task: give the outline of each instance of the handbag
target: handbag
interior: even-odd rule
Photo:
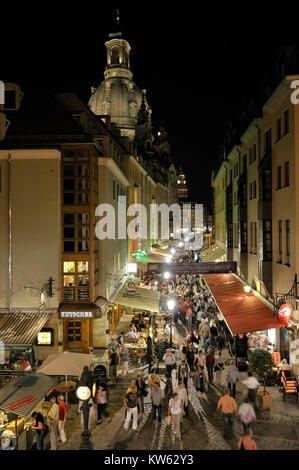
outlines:
[[[171,415],[168,415],[166,419],[166,424],[168,427],[171,423]]]

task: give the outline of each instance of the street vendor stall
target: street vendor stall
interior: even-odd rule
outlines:
[[[44,398],[53,391],[58,379],[41,375],[31,374],[19,378],[2,387],[0,391],[0,437],[2,448],[7,450],[11,449],[28,450],[32,448],[34,437],[34,432],[30,426],[32,422],[31,416],[34,411],[42,413],[44,416],[51,405]]]

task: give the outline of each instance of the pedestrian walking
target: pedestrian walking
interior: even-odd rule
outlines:
[[[250,370],[248,373],[248,377],[244,380],[241,382],[246,385],[248,390],[248,395],[249,401],[253,403],[255,406],[256,402],[256,397],[257,391],[260,385],[257,379],[254,377],[252,372]]]
[[[224,374],[225,370],[225,364],[222,356],[221,351],[217,351],[215,357],[215,364],[214,368],[215,376],[215,384],[221,387],[222,387],[223,383]]]
[[[244,432],[244,436],[241,437],[238,443],[238,449],[241,450],[258,450],[258,448],[256,443],[252,438],[252,430],[249,428],[247,428]]]
[[[188,395],[187,391],[183,382],[179,382],[178,386],[176,387],[175,392],[176,393],[178,394],[178,397],[181,402],[183,406],[184,411],[186,416],[188,415]],[[182,415],[181,416],[182,418]]]
[[[109,350],[109,357],[108,361],[109,369],[109,376],[112,384],[116,384],[117,376],[117,368],[118,358],[116,350],[112,348],[112,349]]]
[[[59,432],[61,441],[62,441],[61,445],[65,445],[67,442],[67,438],[64,430],[67,416],[67,405],[64,400],[64,395],[59,395],[58,398],[59,411],[58,428]]]
[[[209,350],[205,360],[206,360],[206,366],[208,374],[208,378],[210,383],[213,383],[214,377],[214,372],[215,360],[213,352],[213,350]]]
[[[191,371],[193,370],[195,354],[194,351],[194,349],[191,343],[189,343],[188,346],[188,348],[186,352],[186,359],[188,364]]]
[[[155,374],[155,370],[153,368],[148,378],[148,383],[151,389],[152,387],[153,389],[154,383],[156,383],[156,382],[160,384],[160,378]]]
[[[179,366],[177,374],[178,382],[183,381],[186,388],[187,390],[188,388],[188,380],[191,373],[190,368],[186,360],[183,360],[180,366]]]
[[[34,439],[36,443],[36,449],[39,450],[43,450],[43,446],[44,428],[44,418],[42,414],[38,412],[33,412],[31,416],[33,419],[33,423],[31,424],[31,428],[35,430],[35,437]]]
[[[218,351],[218,343],[216,339],[215,339],[213,334],[211,333],[210,332],[209,338],[205,341],[205,345],[204,347],[206,353],[209,349],[213,349],[213,350],[215,353],[217,349]]]
[[[163,391],[160,387],[159,383],[156,382],[153,388],[151,388],[150,396],[152,404],[152,412],[153,420],[157,419],[156,418],[156,414],[158,411],[158,421],[160,424],[162,417],[162,408],[164,396],[164,392]]]
[[[202,367],[200,366],[198,366],[193,378],[194,380],[194,384],[197,391],[199,392],[200,396],[201,396],[208,391],[208,386],[206,378]]]
[[[166,349],[166,353],[164,355],[162,359],[165,363],[166,367],[166,371],[169,376],[171,377],[172,375],[172,371],[176,363],[175,357],[173,353],[170,352],[170,349]]]
[[[122,369],[121,375],[125,374],[128,375],[129,356],[129,352],[124,343],[121,345],[120,352],[120,357],[121,361]]]
[[[52,405],[47,414],[48,424],[49,426],[50,444],[51,445],[50,450],[57,450],[58,444],[58,429],[59,407],[55,396],[52,396],[50,400],[50,401]]]
[[[250,404],[249,399],[248,397],[245,397],[244,401],[240,406],[238,411],[243,426],[244,432],[245,432],[247,428],[250,428],[252,424],[256,419],[256,417],[253,406]]]
[[[175,437],[179,437],[180,435],[180,424],[181,414],[185,414],[182,403],[181,402],[179,398],[177,393],[172,393],[172,397],[169,401],[168,414],[169,421],[173,421],[172,422],[174,426],[174,433]]]
[[[236,395],[236,384],[239,379],[239,376],[237,367],[235,365],[233,360],[231,360],[230,363],[230,365],[227,370],[227,375],[228,387],[230,391],[230,397],[231,395],[234,399]]]
[[[205,343],[208,338],[210,333],[210,329],[208,324],[205,320],[205,318],[201,317],[201,322],[199,326],[198,332],[200,337],[202,341],[202,345],[203,349],[205,347]]]
[[[136,381],[136,385],[140,395],[141,407],[141,409],[139,409],[139,412],[144,412],[144,399],[147,395],[148,393],[146,389],[146,385],[144,381],[141,376],[142,375],[138,375]]]
[[[104,386],[100,385],[96,393],[97,412],[98,418],[97,425],[102,423],[103,419],[102,420],[102,415],[106,407],[107,403],[107,394],[105,389]]]
[[[138,403],[139,405],[139,409],[141,409],[140,393],[138,391],[136,384],[134,384],[130,392],[126,394],[125,399],[124,397],[124,402],[126,409],[127,412],[125,421],[124,426],[125,431],[128,432],[129,430],[129,426],[132,415],[133,417],[133,431],[137,431],[138,413]]]
[[[221,410],[224,426],[224,439],[228,440],[232,439],[234,430],[233,427],[233,418],[236,413],[237,415],[237,404],[235,400],[231,397],[230,397],[228,388],[224,391],[224,395],[218,402],[217,411]]]

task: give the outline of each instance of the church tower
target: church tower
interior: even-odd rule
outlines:
[[[181,168],[180,170],[177,182],[177,191],[178,199],[179,201],[188,199],[188,188],[187,188],[185,175],[182,170]]]
[[[127,136],[132,142],[135,137],[135,128],[138,121],[138,112],[143,101],[151,119],[151,111],[147,102],[146,97],[142,98],[142,92],[133,81],[133,74],[130,68],[130,54],[131,48],[129,43],[124,37],[123,31],[120,25],[119,13],[117,9],[116,21],[109,34],[109,39],[105,44],[107,52],[107,62],[104,74],[105,80],[100,84],[98,88],[92,88],[92,94],[88,104],[91,110],[98,116],[109,115],[112,121],[119,130],[121,136]]]

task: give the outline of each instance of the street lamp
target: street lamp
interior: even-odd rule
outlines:
[[[170,313],[170,348],[172,348],[172,312],[175,306],[175,301],[174,299],[171,299],[167,300],[167,307]]]
[[[245,293],[248,293],[246,294],[250,293],[251,289],[252,288],[248,285],[245,285],[244,288]]]
[[[91,386],[91,380],[88,366],[85,366],[76,392],[77,398],[83,402],[83,403],[80,409],[82,411],[83,415],[84,429],[81,435],[82,437],[82,442],[79,449],[82,450],[93,450],[93,445],[90,440],[91,434],[88,427],[89,420],[90,408],[92,406],[89,402],[90,397],[95,395],[96,383],[94,382]]]
[[[163,277],[164,275],[164,279],[168,280],[170,275],[170,273],[168,272],[164,272]]]
[[[173,253],[173,256],[176,252],[176,251],[173,247],[170,251],[172,255]]]

